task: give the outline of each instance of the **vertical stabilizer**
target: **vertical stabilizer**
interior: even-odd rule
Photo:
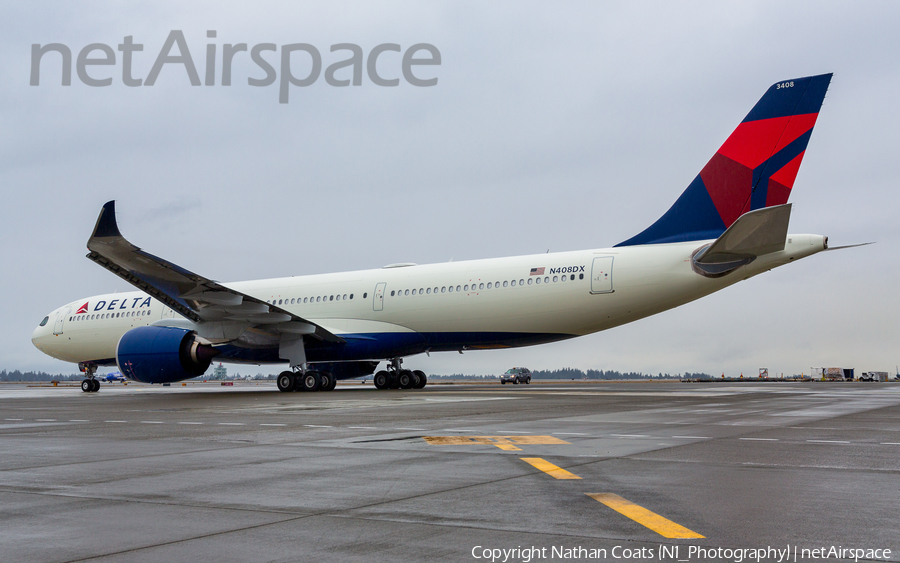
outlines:
[[[787,201],[832,76],[832,73],[783,81],[772,85],[667,212],[643,232],[617,245],[622,246],[716,239],[742,215],[750,211],[783,204]]]

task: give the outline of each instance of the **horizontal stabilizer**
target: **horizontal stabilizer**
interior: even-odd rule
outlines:
[[[696,253],[692,259],[693,266],[700,274],[712,277],[718,277],[753,261],[756,257],[784,250],[791,212],[791,203],[760,209],[746,213],[737,219],[715,242]]]

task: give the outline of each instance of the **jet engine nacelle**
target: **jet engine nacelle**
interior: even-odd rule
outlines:
[[[117,365],[124,376],[135,381],[146,383],[168,383],[196,377],[203,374],[219,351],[207,344],[203,344],[198,338],[196,332],[182,328],[170,327],[145,326],[133,329],[125,333],[118,342],[116,356]]]

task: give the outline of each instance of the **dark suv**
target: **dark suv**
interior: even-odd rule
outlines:
[[[527,368],[521,367],[515,367],[508,370],[507,372],[500,376],[500,380],[501,384],[505,384],[508,382],[515,384],[521,383],[528,384],[530,383],[532,374]]]

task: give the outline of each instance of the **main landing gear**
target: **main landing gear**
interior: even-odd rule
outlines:
[[[82,391],[88,393],[100,391],[100,382],[94,376],[97,366],[91,365],[80,366],[87,377],[82,381],[81,386]]]
[[[277,381],[277,386],[280,392],[303,391],[330,391],[335,388],[337,380],[331,372],[310,370],[308,371],[295,373],[291,371],[285,371],[279,374]]]
[[[385,370],[378,371],[374,376],[374,383],[376,388],[381,389],[420,389],[425,387],[427,383],[427,378],[424,372],[417,370],[412,370],[401,369],[402,358],[394,358]]]

